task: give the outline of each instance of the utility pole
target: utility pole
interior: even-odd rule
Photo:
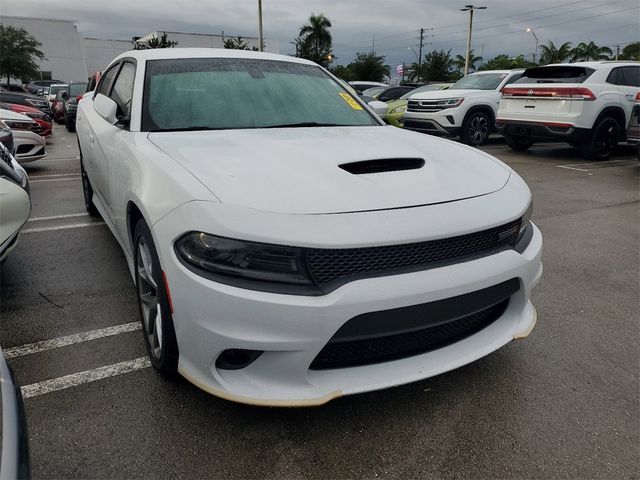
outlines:
[[[420,82],[421,67],[422,57],[422,52],[424,41],[424,33],[425,29],[421,27],[420,32],[420,42],[419,46],[418,63],[418,82]]]
[[[486,9],[488,7],[476,7],[472,5],[466,5],[461,11],[470,11],[469,22],[468,39],[466,56],[464,73],[465,77],[468,73],[470,60],[471,48],[472,31],[473,17],[474,10]]]
[[[530,32],[533,36],[535,40],[536,44],[535,48],[535,52],[533,55],[533,62],[535,65],[536,61],[539,43],[539,39],[532,28],[530,27],[529,27],[525,29],[526,32]]]
[[[375,33],[373,33],[372,36],[372,53],[375,53]]]
[[[262,52],[263,50],[264,43],[263,32],[263,28],[262,7],[262,0],[258,0],[258,4],[259,26],[259,51]]]
[[[615,45],[616,49],[615,61],[616,60],[618,60],[620,52],[620,45]]]

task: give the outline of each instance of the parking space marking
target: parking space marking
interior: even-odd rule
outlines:
[[[51,178],[39,180],[30,180],[29,182],[30,184],[39,183],[53,182],[70,181],[76,181],[80,179],[79,176],[66,176],[68,177],[58,178]]]
[[[132,323],[118,325],[81,333],[56,338],[32,343],[10,348],[3,351],[6,358],[14,358],[37,353],[66,346],[107,337],[124,333],[135,331],[141,328],[140,322],[130,322]]]
[[[576,167],[595,166],[599,168],[608,166],[614,164],[625,163],[627,160],[610,160],[608,161],[602,161],[582,163],[571,164],[563,165],[557,165],[558,168],[562,168],[572,170],[584,172],[590,172],[591,169],[578,168]]]
[[[38,175],[31,176],[28,178],[33,179],[40,179],[58,177],[63,177],[78,176],[82,175],[79,173],[66,173],[62,174],[58,174]]]
[[[40,217],[31,218],[27,220],[27,222],[31,222],[44,221],[60,219],[76,217],[89,216],[89,214],[85,213],[75,213],[71,214],[64,214],[52,216]]]
[[[97,222],[85,223],[68,225],[52,227],[34,228],[22,230],[22,234],[36,233],[60,230],[80,228],[98,226],[105,225],[105,222],[99,221]]]
[[[22,397],[26,399],[49,393],[116,376],[146,368],[152,366],[147,356],[141,357],[135,359],[101,367],[86,371],[68,375],[27,385],[21,387]]]

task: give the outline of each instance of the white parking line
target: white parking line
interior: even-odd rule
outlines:
[[[557,165],[558,168],[562,168],[572,170],[584,172],[590,172],[591,169],[578,168],[576,167],[596,166],[600,167],[620,163],[624,163],[626,160],[610,160],[608,161],[602,161],[582,163],[571,164],[563,165]]]
[[[79,176],[67,176],[69,177],[59,178],[51,178],[40,180],[30,180],[29,182],[30,184],[39,183],[54,182],[69,181],[73,180],[76,181],[80,179]]]
[[[35,175],[28,177],[31,179],[49,178],[58,177],[79,176],[82,174],[78,173],[66,173],[64,174],[59,174],[39,175]]]
[[[14,358],[41,352],[44,351],[71,345],[78,343],[94,340],[137,330],[141,328],[140,322],[133,322],[131,323],[118,325],[81,333],[56,338],[32,343],[10,348],[3,351],[6,358]]]
[[[86,371],[68,375],[61,377],[43,381],[21,387],[22,395],[25,399],[69,388],[119,375],[150,367],[151,365],[148,357],[139,357],[139,358],[101,367]]]
[[[43,221],[61,219],[68,218],[86,216],[90,216],[86,213],[75,213],[71,214],[64,214],[52,216],[42,217],[36,217],[28,219],[27,222],[32,222]]]
[[[52,231],[70,229],[89,227],[105,225],[105,222],[102,222],[98,222],[84,223],[52,227],[34,228],[22,230],[21,233],[24,234]]]

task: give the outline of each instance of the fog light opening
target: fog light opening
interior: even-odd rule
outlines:
[[[238,370],[246,367],[256,360],[264,351],[237,349],[229,349],[222,352],[218,357],[215,364],[216,368],[224,370]]]

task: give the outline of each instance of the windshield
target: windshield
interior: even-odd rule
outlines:
[[[495,90],[508,75],[508,73],[474,73],[460,79],[454,85],[450,87],[450,90],[463,89],[492,90]]]
[[[387,87],[374,87],[366,89],[361,93],[365,96],[372,97],[374,97],[384,91]]]
[[[142,131],[268,128],[306,126],[367,126],[378,125],[376,119],[346,90],[318,67],[289,62],[266,60],[223,58],[148,60],[145,77],[142,119]]]
[[[432,84],[430,85],[425,85],[417,88],[406,93],[399,98],[401,100],[406,100],[410,98],[413,94],[419,93],[439,90],[443,89],[444,84]]]
[[[49,93],[53,95],[53,94],[57,94],[60,91],[69,89],[67,85],[54,85],[56,86],[51,86],[49,89]]]
[[[77,84],[73,84],[69,86],[69,93],[70,97],[77,96],[81,94],[85,93],[86,88],[87,84],[85,83],[79,83]]]

